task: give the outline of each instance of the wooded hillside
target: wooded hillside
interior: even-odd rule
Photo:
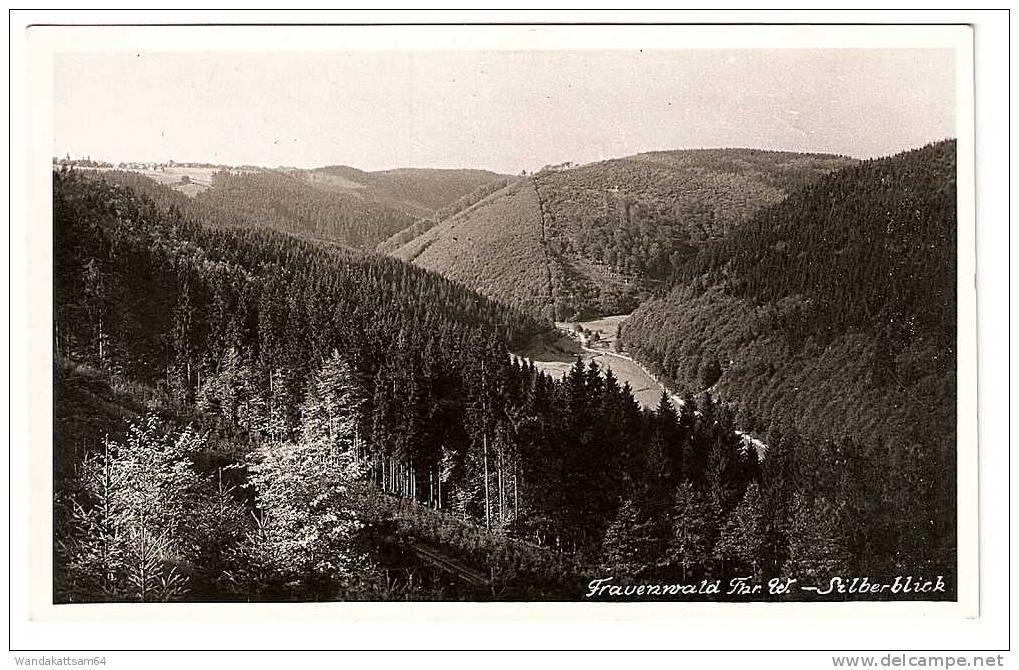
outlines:
[[[176,199],[177,207],[201,213],[201,218],[209,223],[266,228],[294,234],[310,239],[368,250],[420,220],[434,221],[440,209],[448,207],[486,184],[500,179],[499,175],[481,170],[402,169],[368,173],[345,165],[311,169],[221,169],[213,172],[208,186],[187,192],[193,202]],[[109,170],[100,173],[109,181],[128,184],[166,202],[173,196],[143,182],[147,178],[139,172],[124,170]],[[169,183],[167,191],[181,191],[183,187]]]
[[[621,327],[623,345],[684,391],[695,393],[706,389],[738,409],[737,424],[764,437],[791,425],[815,437],[881,443],[892,460],[914,458],[921,468],[908,481],[915,489],[907,509],[931,505],[924,523],[936,530],[936,545],[947,547],[954,543],[956,404],[956,142],[946,141],[891,157],[867,161],[826,177],[758,214],[749,223],[702,250],[681,284],[665,296],[645,302]]]
[[[790,192],[832,170],[852,164],[847,157],[741,150],[655,152],[577,167],[545,169],[520,181],[529,182],[538,205],[506,209],[503,198],[489,197],[391,252],[396,256],[456,278],[494,298],[516,305],[525,294],[531,302],[544,302],[540,312],[557,320],[627,312],[655,290],[673,281],[701,246],[744,224],[756,210],[779,201]],[[516,184],[506,191],[521,194],[528,189]],[[504,244],[515,250],[503,258],[499,251]],[[462,271],[466,265],[487,269],[476,273]],[[527,277],[521,281],[521,265]]]

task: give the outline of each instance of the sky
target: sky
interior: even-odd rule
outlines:
[[[845,154],[862,158],[886,155],[955,135],[954,63],[951,50],[790,50],[418,51],[143,53],[89,53],[57,56],[54,66],[54,155],[89,156],[110,161],[198,161],[218,164],[309,167],[344,164],[368,170],[402,167],[485,168],[512,174],[566,161],[584,163],[651,150],[720,147],[742,147]]]

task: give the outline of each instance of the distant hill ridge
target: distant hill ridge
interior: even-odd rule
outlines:
[[[333,192],[352,194],[367,199],[373,200],[416,218],[429,218],[434,216],[437,210],[452,203],[486,184],[505,177],[491,171],[476,169],[401,168],[370,172],[347,166],[336,165],[306,170],[295,170],[294,174],[314,186]]]
[[[448,206],[481,186],[504,177],[490,171],[405,168],[368,173],[348,166],[329,166],[310,170],[294,168],[243,170],[226,169],[210,172],[208,183],[197,189],[191,184],[162,183],[191,197],[196,202],[186,208],[201,210],[209,221],[229,221],[231,225],[249,225],[270,228],[313,239],[364,249],[372,249],[381,242],[412,225],[416,220],[434,218],[438,209]],[[104,178],[154,191],[154,184],[142,184],[153,175],[133,170],[107,170]]]

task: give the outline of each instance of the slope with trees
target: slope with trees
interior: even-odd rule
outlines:
[[[515,194],[524,192],[523,182],[530,182],[537,205],[507,209],[503,197],[489,197],[464,213],[428,230],[390,253],[461,280],[493,298],[514,304],[524,294],[543,300],[540,312],[559,320],[628,312],[655,290],[674,281],[701,246],[744,224],[758,209],[778,201],[797,188],[854,161],[845,157],[736,149],[657,152],[574,167],[546,168],[506,190]],[[485,270],[464,272],[464,258]],[[528,274],[522,278],[512,269],[525,266]],[[548,273],[553,275],[552,292],[548,287]],[[513,251],[501,258],[502,246]],[[406,240],[406,232],[396,238]]]
[[[200,201],[209,204],[260,226],[321,239],[340,242],[353,247],[370,248],[393,233],[410,225],[414,219],[412,215],[376,201],[349,194],[331,192],[316,188],[297,176],[278,171],[268,171],[252,173],[236,173],[224,171],[214,175],[211,188],[194,197]]]
[[[491,298],[541,314],[554,298],[556,287],[560,282],[559,268],[546,257],[542,236],[540,204],[530,180],[525,178],[513,182],[483,199],[477,204],[451,216],[409,241],[393,252],[393,256],[429,270],[433,270],[464,284]]]
[[[189,188],[175,183],[168,186],[189,196],[195,203],[177,202],[179,208],[201,211],[203,218],[232,224],[270,228],[317,240],[368,249],[411,226],[416,221],[433,221],[438,212],[493,181],[500,182],[500,175],[481,170],[400,169],[368,173],[345,165],[311,169],[218,168],[206,170],[208,178],[201,188]],[[153,186],[141,184],[145,176],[164,183],[163,174],[129,169],[109,170],[100,173],[110,181],[128,184],[152,194]]]
[[[760,213],[753,220],[703,250],[684,281],[665,296],[645,302],[620,329],[624,346],[683,391],[696,393],[708,388],[737,410],[739,427],[765,436],[791,425],[816,440],[835,439],[877,453],[902,478],[871,494],[911,520],[932,550],[947,552],[954,545],[956,398],[956,228],[955,141],[946,141],[887,158],[866,161],[825,178]],[[835,500],[799,505],[799,515],[807,520],[839,505]]]
[[[439,223],[458,214],[476,206],[490,195],[504,188],[514,180],[510,178],[498,178],[491,181],[487,181],[469,193],[461,196],[452,202],[443,205],[428,217],[419,219],[411,226],[393,235],[379,244],[376,249],[381,253],[392,253],[415,238],[422,235]]]

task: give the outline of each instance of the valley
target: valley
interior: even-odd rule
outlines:
[[[65,165],[54,171],[56,464],[56,590],[66,603],[147,598],[232,600],[400,599],[575,599],[586,575],[608,570],[637,578],[718,577],[750,571],[767,574],[949,569],[954,559],[951,472],[954,453],[954,141],[863,162],[836,156],[743,150],[657,152],[512,177],[477,170],[236,169],[176,174]],[[149,506],[157,508],[161,563],[111,526],[131,528]],[[104,489],[105,473],[117,474],[123,489]],[[138,590],[139,569],[160,581]],[[107,497],[117,518],[100,517]],[[117,556],[101,553],[116,540]]]
[[[619,384],[627,384],[638,403],[645,409],[652,410],[658,405],[665,386],[638,362],[624,352],[616,350],[616,334],[618,326],[630,315],[614,315],[588,321],[559,322],[555,324],[561,335],[551,341],[540,339],[514,355],[533,364],[544,373],[560,378],[565,376],[578,359],[588,364],[594,362],[602,370],[611,370]]]

